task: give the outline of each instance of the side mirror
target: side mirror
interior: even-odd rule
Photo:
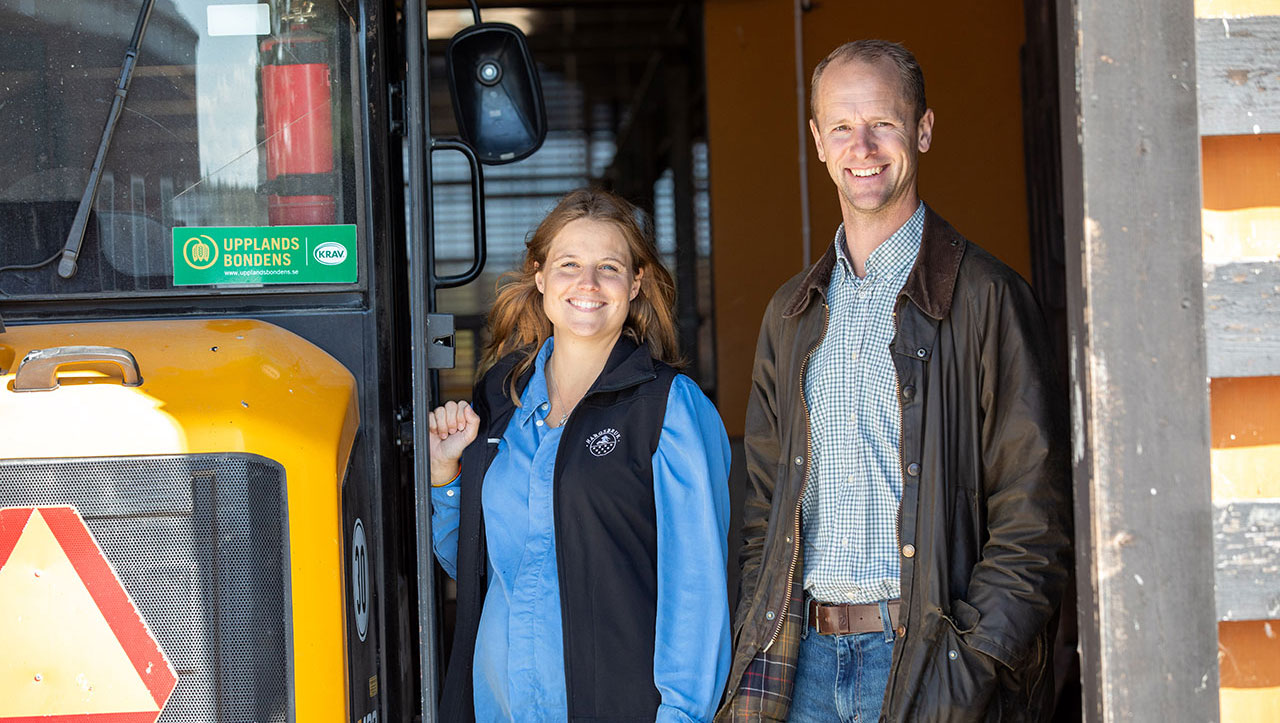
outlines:
[[[490,166],[522,160],[538,149],[546,137],[546,115],[539,78],[524,35],[514,26],[503,23],[480,23],[468,27],[457,33],[450,42],[446,56],[453,108],[461,137],[474,148],[479,161]]]

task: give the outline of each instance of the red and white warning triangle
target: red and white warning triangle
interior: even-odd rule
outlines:
[[[49,723],[74,720],[83,723],[155,723],[178,678],[77,512],[69,507],[0,509],[0,651],[0,722]]]

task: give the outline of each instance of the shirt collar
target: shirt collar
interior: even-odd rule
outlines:
[[[543,404],[549,403],[549,397],[546,379],[546,366],[554,347],[554,337],[549,337],[542,345],[535,359],[534,371],[520,398],[520,406],[516,413],[521,424],[528,424],[534,414],[540,411]]]
[[[921,200],[911,217],[871,253],[867,261],[867,277],[884,273],[894,275],[907,272],[914,263],[920,248],[923,234],[925,206]],[[853,263],[848,254],[844,227],[842,223],[838,228],[834,242],[838,261],[846,278],[851,277],[856,278]]]

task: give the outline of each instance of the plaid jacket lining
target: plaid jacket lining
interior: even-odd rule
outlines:
[[[723,722],[787,721],[795,682],[796,667],[804,616],[804,596],[802,575],[794,575],[788,611],[778,638],[768,650],[757,653],[744,672],[740,683],[724,713],[717,719]]]

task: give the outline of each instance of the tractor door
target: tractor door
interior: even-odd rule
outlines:
[[[346,0],[279,0],[250,4],[197,0],[0,1],[0,307],[6,328],[0,340],[0,508],[71,507],[78,512],[179,679],[170,696],[153,701],[160,721],[296,721],[410,720],[416,691],[411,460],[402,424],[411,406],[401,141],[392,131],[389,67],[401,56],[390,6]],[[0,716],[100,713],[124,692],[78,667],[104,651],[60,638],[57,670],[33,651],[0,681]],[[19,636],[41,632],[0,630],[0,650],[26,650]]]

